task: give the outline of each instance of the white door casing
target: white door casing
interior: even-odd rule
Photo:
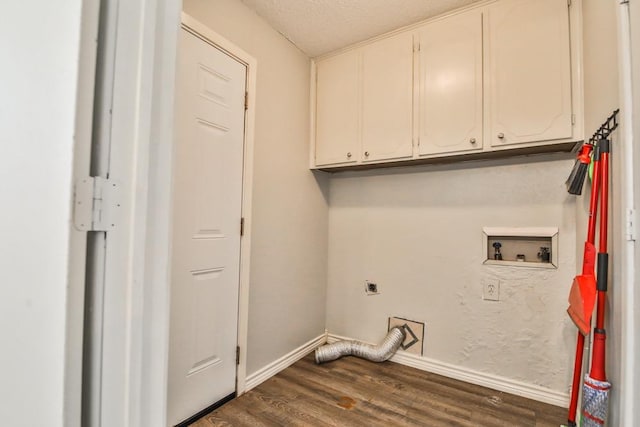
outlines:
[[[173,224],[171,304],[168,403],[168,423],[180,422],[226,396],[236,391],[236,347],[238,340],[238,299],[240,268],[240,223],[242,203],[244,120],[244,105],[247,71],[246,66],[188,31],[182,29],[179,46],[176,91]]]

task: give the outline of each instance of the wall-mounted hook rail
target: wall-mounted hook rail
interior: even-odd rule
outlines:
[[[619,112],[619,108],[613,111],[613,112],[600,127],[593,135],[589,140],[589,144],[595,145],[596,142],[601,139],[607,139],[612,132],[616,129],[618,125],[617,116]]]

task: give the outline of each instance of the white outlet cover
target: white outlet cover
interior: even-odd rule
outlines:
[[[489,301],[499,301],[500,287],[500,281],[496,279],[485,279],[482,281],[483,287],[483,299]]]

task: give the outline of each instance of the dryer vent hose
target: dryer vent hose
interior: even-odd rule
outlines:
[[[406,334],[404,328],[400,327],[393,327],[384,339],[381,344],[376,346],[357,341],[340,341],[317,348],[315,352],[315,360],[317,364],[335,360],[341,357],[351,355],[375,362],[380,362],[385,361],[392,357],[405,340]]]

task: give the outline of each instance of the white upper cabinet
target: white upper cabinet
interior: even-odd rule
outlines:
[[[581,46],[581,0],[517,0],[499,0],[480,4],[358,45],[341,53],[314,60],[316,74],[313,148],[312,168],[367,167],[380,163],[401,162],[405,164],[430,162],[445,156],[462,156],[466,159],[493,157],[509,153],[528,154],[537,152],[570,151],[583,135],[582,55]]]
[[[319,166],[324,165],[347,164],[354,163],[358,159],[360,151],[360,110],[359,89],[361,80],[359,72],[360,64],[360,53],[356,51],[352,51],[330,58],[317,64],[315,151],[315,163]]]
[[[363,162],[408,158],[412,158],[413,152],[413,34],[403,33],[366,46],[362,50],[362,158]]]
[[[419,101],[418,106],[419,128],[419,152],[421,156],[434,154],[479,151],[483,148],[483,85],[482,12],[476,9],[453,17],[426,24],[419,31]]]
[[[491,5],[487,11],[488,66],[490,81],[489,135],[492,146],[499,146],[566,139],[572,138],[572,94],[569,13],[567,2],[563,0],[504,0]]]

